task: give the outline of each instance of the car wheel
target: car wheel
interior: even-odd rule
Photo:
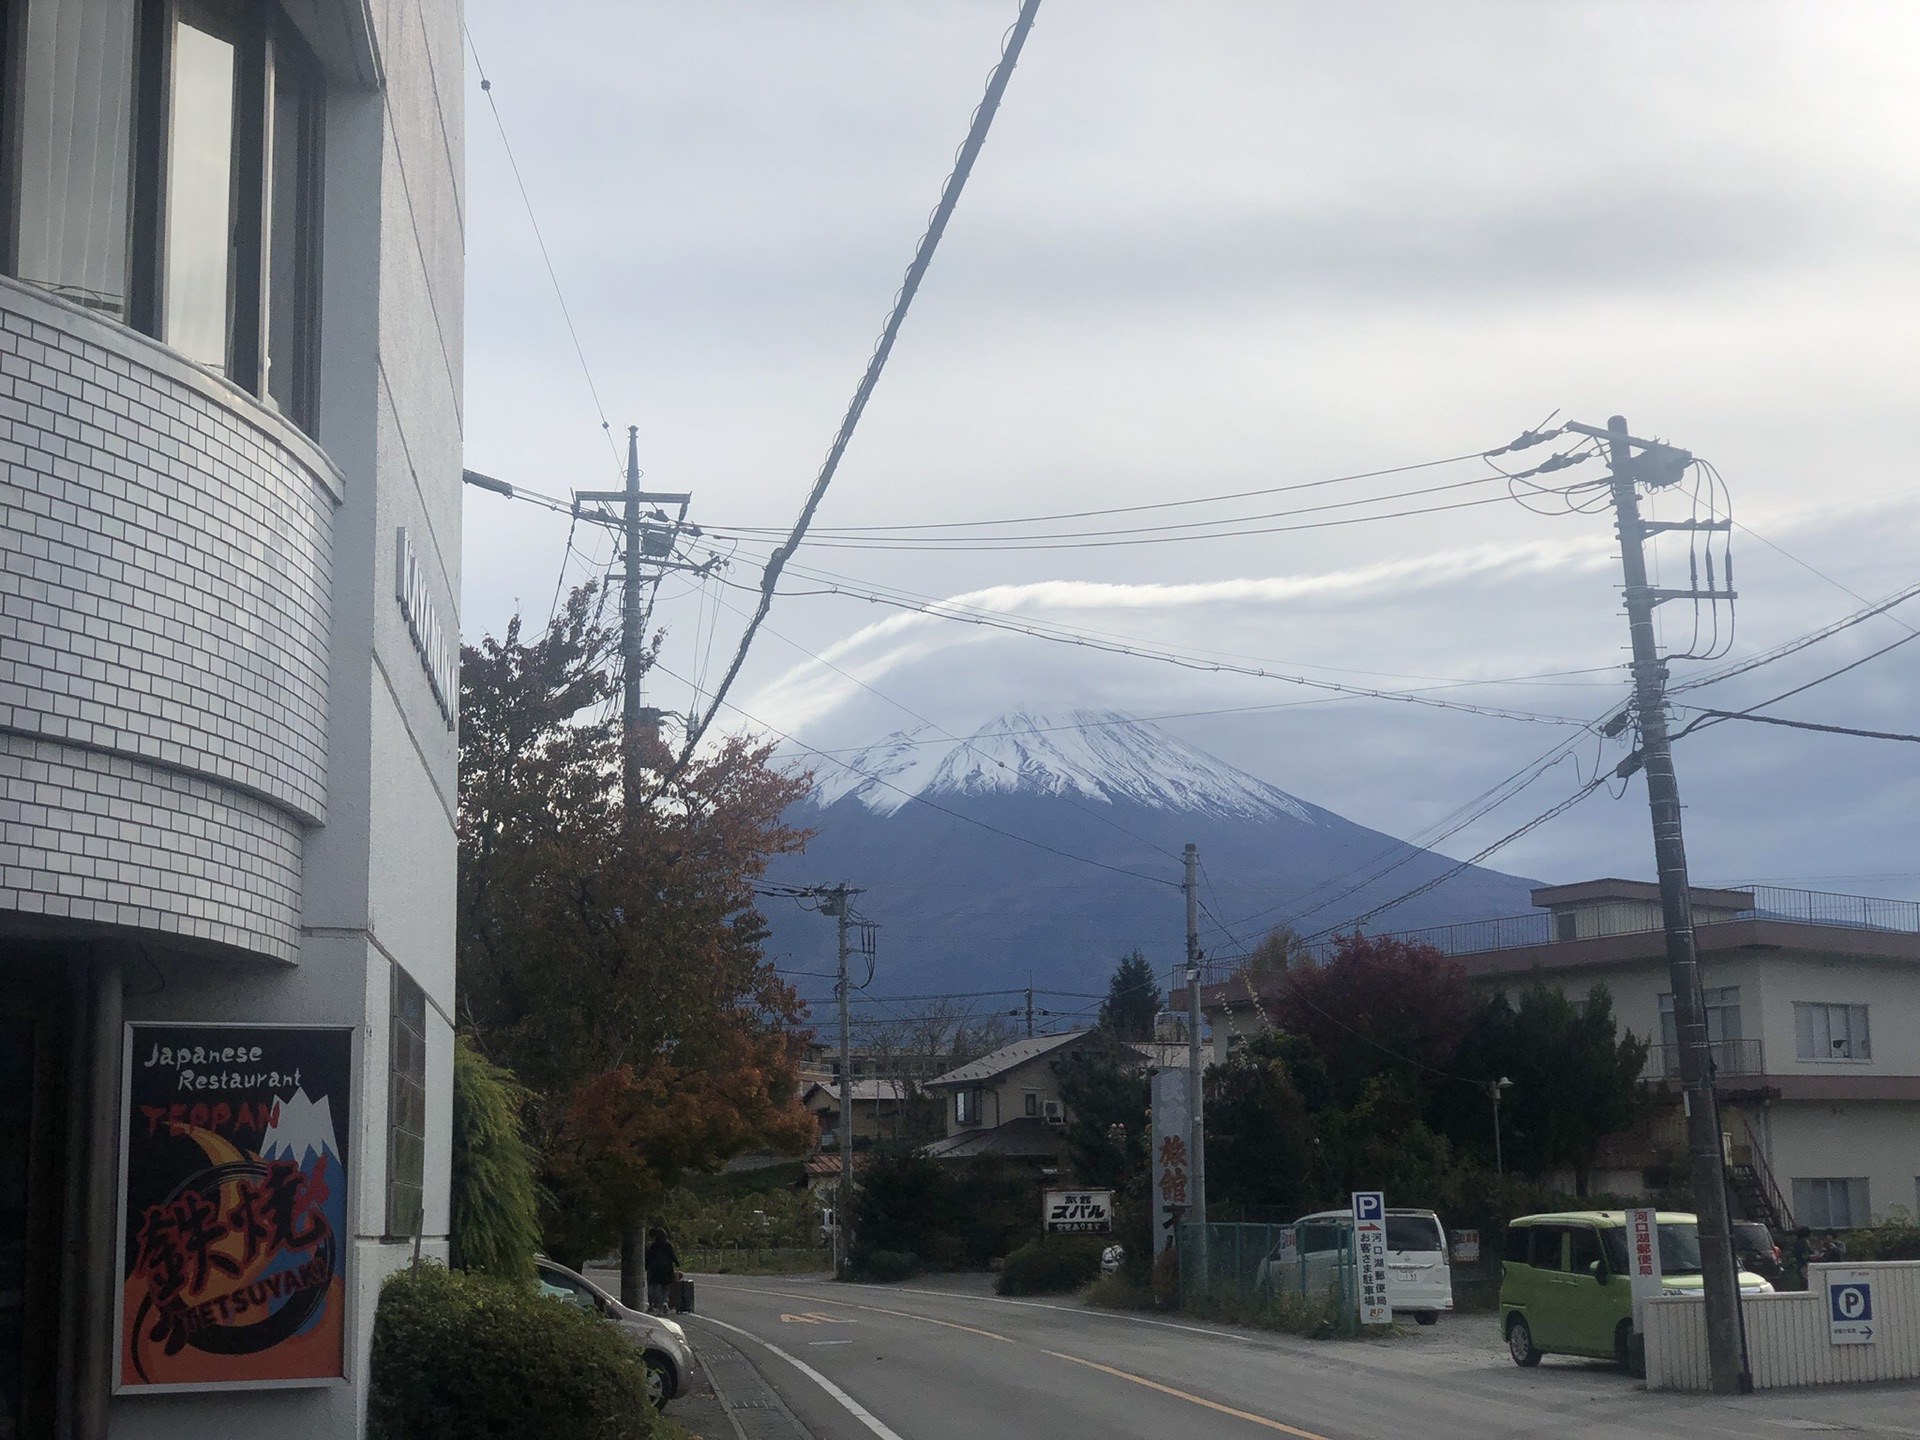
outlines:
[[[1509,1318],[1507,1326],[1507,1340],[1510,1354],[1517,1365],[1524,1367],[1537,1366],[1542,1358],[1542,1352],[1535,1347],[1529,1325],[1524,1317],[1516,1315]]]
[[[1631,1320],[1622,1320],[1616,1328],[1614,1340],[1615,1360],[1633,1378],[1644,1379],[1646,1371],[1644,1347],[1635,1343]]]
[[[676,1389],[672,1364],[665,1356],[653,1351],[643,1352],[643,1360],[646,1370],[646,1395],[656,1411],[663,1410]]]
[[[1439,1312],[1429,1311],[1414,1312],[1416,1321],[1420,1326],[1431,1326],[1437,1324]]]

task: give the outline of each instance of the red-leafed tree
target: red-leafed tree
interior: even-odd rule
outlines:
[[[607,666],[614,636],[597,622],[596,592],[585,586],[537,639],[524,641],[517,616],[502,638],[463,648],[458,956],[461,1022],[477,1046],[536,1092],[526,1112],[545,1157],[549,1246],[579,1256],[621,1238],[624,1264],[650,1209],[684,1170],[712,1170],[745,1149],[762,1145],[799,1149],[814,1127],[798,1103],[792,1030],[801,1017],[797,998],[762,955],[765,923],[754,907],[753,886],[772,855],[797,849],[806,837],[781,819],[810,781],[772,768],[770,746],[739,737],[713,745],[665,784],[666,749],[656,743],[642,757],[648,782],[629,809],[622,794],[623,740],[607,704],[617,685]]]
[[[1427,1093],[1437,1072],[1446,1070],[1485,1002],[1469,988],[1463,968],[1430,945],[1382,936],[1353,935],[1337,938],[1333,956],[1323,965],[1299,964],[1287,969],[1270,992],[1269,1015],[1279,1027],[1308,1039],[1325,1062],[1338,1105],[1349,1108],[1360,1102],[1369,1078],[1392,1074],[1415,1095]]]

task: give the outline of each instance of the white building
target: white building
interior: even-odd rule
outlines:
[[[1749,1218],[1844,1229],[1920,1210],[1920,903],[1764,887],[1693,890],[1697,954],[1733,1188]],[[1476,986],[1515,998],[1526,986],[1543,981],[1580,1002],[1597,982],[1607,985],[1619,1026],[1651,1043],[1644,1080],[1655,1093],[1664,1082],[1672,1102],[1635,1135],[1615,1137],[1591,1181],[1599,1191],[1636,1192],[1660,1150],[1674,1151],[1685,1174],[1684,1135],[1677,1100],[1679,1067],[1658,889],[1652,883],[1610,879],[1534,890],[1532,914],[1407,933],[1399,938],[1429,942],[1460,963]],[[1238,978],[1204,991],[1223,1061],[1234,1039],[1264,1027],[1265,1014]],[[1271,975],[1254,986],[1262,992],[1280,981]]]
[[[0,917],[0,1437],[355,1436],[362,1427],[372,1315],[381,1280],[414,1252],[445,1253],[452,1030],[462,330],[462,51],[458,0],[8,0],[0,180]]]

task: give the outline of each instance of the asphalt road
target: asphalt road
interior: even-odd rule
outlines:
[[[1728,1400],[1648,1393],[1611,1365],[1551,1358],[1532,1371],[1512,1365],[1488,1316],[1448,1317],[1438,1326],[1367,1341],[1311,1342],[1234,1328],[1110,1314],[1065,1301],[1041,1303],[997,1299],[978,1286],[858,1286],[807,1278],[699,1277],[699,1310],[686,1326],[729,1412],[719,1440],[1122,1440],[1176,1437],[1423,1437],[1589,1436],[1601,1440],[1640,1440],[1644,1437],[1785,1437],[1827,1432],[1920,1437],[1920,1384],[1776,1392]]]

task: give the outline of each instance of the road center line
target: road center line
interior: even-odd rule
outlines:
[[[1218,1412],[1306,1440],[1328,1440],[1317,1433],[1293,1427],[1260,1415],[1235,1408],[1104,1364],[1061,1352],[1048,1350],[1041,1352],[1055,1358],[1075,1363]]]
[[[755,1341],[776,1356],[784,1360],[808,1377],[881,1440],[903,1440],[900,1436],[857,1402],[850,1395],[813,1367],[783,1349],[740,1327],[703,1314],[702,1321]]]
[[[1221,1403],[1105,1364],[1062,1352],[1042,1349],[1040,1353],[1092,1369],[1239,1419],[1306,1440],[1328,1440],[1324,1436]],[[829,1297],[803,1296],[790,1292],[748,1291],[754,1293],[815,1300],[822,1303],[912,1320],[973,1334],[1009,1344],[1019,1343],[1006,1336],[979,1328],[915,1313],[892,1310]],[[728,1286],[724,1289],[745,1290],[750,1288]]]

